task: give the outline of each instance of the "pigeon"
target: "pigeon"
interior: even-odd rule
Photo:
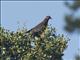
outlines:
[[[31,34],[34,38],[35,36],[40,37],[40,36],[46,29],[48,25],[48,21],[53,18],[50,17],[52,16],[46,16],[41,23],[40,23],[36,26],[26,32],[27,33],[31,33]]]

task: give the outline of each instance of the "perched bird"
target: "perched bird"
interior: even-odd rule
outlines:
[[[42,34],[46,28],[48,24],[48,22],[51,18],[51,16],[46,16],[43,21],[33,28],[26,32],[27,33],[31,33],[31,34],[34,38],[35,36],[40,37],[40,34]]]

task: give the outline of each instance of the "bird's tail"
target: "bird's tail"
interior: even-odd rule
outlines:
[[[25,33],[29,33],[31,31],[29,30]]]
[[[25,32],[24,35],[24,36],[28,36],[28,33],[32,30],[29,30]]]
[[[31,30],[29,30],[25,33],[27,33],[31,32]]]

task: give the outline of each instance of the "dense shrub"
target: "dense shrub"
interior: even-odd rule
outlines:
[[[63,51],[67,48],[68,39],[65,39],[64,36],[61,35],[60,37],[60,35],[56,36],[56,35],[54,36],[53,32],[54,34],[54,29],[49,27],[49,29],[48,27],[44,33],[44,37],[43,38],[37,37],[33,37],[35,38],[31,37],[31,34],[29,33],[25,34],[25,31],[28,31],[25,29],[23,29],[19,31],[13,32],[12,32],[1,27],[0,28],[0,44],[1,42],[0,47],[0,60],[49,60],[53,59],[58,60],[62,60]]]

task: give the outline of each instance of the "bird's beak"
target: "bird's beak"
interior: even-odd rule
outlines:
[[[52,19],[52,18],[53,17],[49,18]]]

